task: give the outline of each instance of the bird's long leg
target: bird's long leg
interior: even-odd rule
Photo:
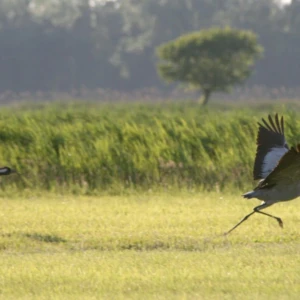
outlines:
[[[254,211],[244,217],[241,221],[236,224],[235,226],[225,233],[223,234],[225,235],[229,234],[231,232],[241,224],[245,221],[252,215],[257,211]]]
[[[223,235],[225,235],[229,234],[231,232],[236,228],[242,223],[248,219],[251,215],[255,213],[259,213],[270,217],[276,219],[278,222],[280,227],[283,227],[283,223],[281,219],[280,218],[264,212],[261,212],[260,210],[270,206],[273,204],[268,204],[265,202],[262,203],[262,204],[256,207],[255,207],[251,213],[247,215],[239,222],[232,228]]]
[[[282,222],[281,218],[277,217],[267,213],[263,212],[260,211],[260,210],[265,208],[271,205],[267,205],[266,203],[263,203],[263,204],[256,207],[254,209],[255,212],[268,216],[277,220],[279,224],[280,227],[283,228],[283,220]]]

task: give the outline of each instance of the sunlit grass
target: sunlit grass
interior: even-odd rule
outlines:
[[[256,121],[275,111],[284,113],[286,120],[286,133],[290,145],[298,140],[300,124],[294,112],[299,109],[295,103],[293,113],[286,107],[266,103],[248,108],[240,106],[237,110],[218,104],[206,111],[192,102],[170,103],[154,104],[85,104],[43,105],[37,108],[25,106],[11,114],[12,108],[3,109],[0,114],[0,158],[3,164],[16,167],[20,174],[0,178],[0,299],[298,299],[300,292],[300,219],[297,213],[300,207],[299,200],[272,206],[266,211],[282,218],[285,226],[282,230],[274,219],[256,214],[228,236],[222,235],[260,203],[255,200],[245,200],[240,195],[252,186],[252,168],[255,151]],[[198,192],[206,189],[214,192]]]
[[[1,262],[0,275],[0,299],[7,299],[189,299],[228,299],[241,298],[296,299],[300,292],[300,236],[299,229],[300,219],[297,213],[300,204],[298,200],[272,206],[267,211],[283,218],[285,228],[281,229],[275,220],[261,215],[255,215],[225,238],[222,234],[237,222],[255,206],[259,203],[255,200],[247,201],[236,195],[213,193],[178,193],[178,195],[148,193],[127,196],[78,197],[49,195],[45,197],[4,198],[0,200],[0,258]]]

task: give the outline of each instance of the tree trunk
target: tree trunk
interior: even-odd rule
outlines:
[[[206,106],[209,100],[211,93],[211,91],[209,90],[204,90],[203,93],[202,100],[203,98],[202,105],[202,106]]]

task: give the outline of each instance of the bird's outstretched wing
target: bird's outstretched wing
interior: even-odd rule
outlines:
[[[285,153],[281,159],[280,159],[278,164],[272,172],[262,181],[260,183],[256,189],[260,189],[269,188],[273,186],[278,184],[282,184],[287,186],[296,183],[300,183],[300,144],[298,144],[297,147],[293,147]]]
[[[278,114],[276,114],[274,119],[274,121],[270,115],[268,117],[269,123],[262,118],[263,125],[259,123],[259,127],[257,139],[257,145],[256,158],[255,158],[253,174],[254,180],[266,178],[276,166],[281,157],[289,150],[288,146],[285,139],[284,132],[284,124],[283,117],[279,120]]]

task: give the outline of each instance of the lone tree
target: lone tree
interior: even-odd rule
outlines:
[[[157,54],[162,61],[158,66],[158,71],[162,78],[169,82],[182,82],[189,85],[189,87],[196,88],[202,90],[203,96],[203,105],[206,105],[212,93],[218,91],[225,92],[229,92],[231,87],[238,84],[242,84],[251,74],[251,67],[254,63],[255,59],[259,58],[264,49],[258,44],[256,35],[253,32],[228,28],[223,29],[219,28],[214,28],[184,35],[157,48]]]

